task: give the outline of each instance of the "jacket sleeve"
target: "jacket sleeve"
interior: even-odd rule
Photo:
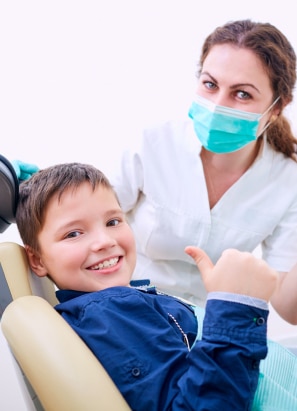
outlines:
[[[268,311],[239,303],[216,300],[209,300],[207,304],[203,328],[202,340],[196,342],[188,356],[189,366],[188,370],[179,380],[177,394],[171,405],[171,411],[192,410],[200,411],[211,410],[222,410],[242,411],[251,409],[258,381],[260,360],[265,358],[267,354],[267,341],[266,336]]]

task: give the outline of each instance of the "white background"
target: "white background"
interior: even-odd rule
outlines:
[[[281,29],[297,51],[297,35],[295,14],[291,0],[283,0],[278,3],[269,0],[214,0],[210,1],[188,0],[38,0],[0,0],[0,124],[1,154],[11,160],[16,159],[37,164],[40,168],[60,162],[78,161],[91,163],[107,172],[118,159],[122,150],[140,136],[140,131],[145,125],[173,118],[186,116],[195,90],[195,72],[203,40],[215,27],[229,20],[248,18],[258,21],[269,22]],[[11,226],[1,237],[1,241],[19,241],[15,226]],[[288,111],[294,130],[297,126],[295,103]]]

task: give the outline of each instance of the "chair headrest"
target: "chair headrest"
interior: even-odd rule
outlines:
[[[18,199],[19,189],[19,184],[17,176],[14,169],[12,165],[4,156],[0,155],[0,233],[2,233],[8,228],[10,224],[15,222],[15,216]]]

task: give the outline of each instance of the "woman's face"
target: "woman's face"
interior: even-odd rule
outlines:
[[[204,62],[198,82],[197,94],[219,105],[250,112],[263,114],[273,102],[273,90],[272,90],[269,77],[260,60],[251,50],[227,44],[213,46],[206,58]],[[260,120],[259,132],[269,120],[272,114],[276,114],[279,111],[274,107]]]

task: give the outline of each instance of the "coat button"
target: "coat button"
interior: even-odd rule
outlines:
[[[138,377],[140,374],[140,369],[138,368],[133,368],[131,372],[133,373],[131,374],[135,377]]]
[[[259,317],[258,319],[257,317],[256,324],[260,326],[260,325],[264,325],[265,323],[265,319],[263,317]]]

